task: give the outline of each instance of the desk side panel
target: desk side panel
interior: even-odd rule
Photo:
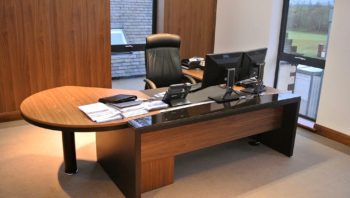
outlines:
[[[153,160],[141,163],[141,191],[142,193],[168,185],[172,184],[174,180],[174,157],[168,157],[166,158]]]
[[[300,100],[296,101],[298,102],[291,103],[283,106],[283,111],[281,121],[281,127],[277,129],[270,131],[272,132],[262,134],[258,137],[259,141],[273,149],[274,149],[285,155],[290,157],[293,155],[294,147],[296,132],[298,116],[299,114]]]
[[[97,157],[98,161],[103,168],[107,173],[113,181],[120,189],[126,197],[140,197],[141,192],[140,191],[140,136],[131,128],[124,129],[104,132],[96,132],[96,145]]]
[[[164,158],[200,149],[230,141],[277,129],[281,127],[282,107],[277,108],[271,108],[224,117],[207,121],[190,124],[173,128],[165,129],[141,134],[141,161],[143,162],[156,159]]]

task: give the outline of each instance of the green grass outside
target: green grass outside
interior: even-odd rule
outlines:
[[[292,31],[288,31],[288,39],[293,39],[292,45],[297,47],[297,53],[303,54],[305,56],[313,57],[317,57],[318,45],[322,44],[326,45],[327,39],[327,34],[321,34],[304,32]]]

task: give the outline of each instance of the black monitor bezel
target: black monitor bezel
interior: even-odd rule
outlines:
[[[251,73],[253,72],[251,72],[254,68],[258,69],[258,68],[261,64],[265,64],[265,61],[268,48],[261,48],[253,50],[252,50],[245,52],[244,53],[242,60],[241,69],[239,75],[239,80],[243,80],[253,77]],[[257,55],[255,54],[259,54],[259,55],[263,54],[263,60],[258,60],[254,59],[253,55]],[[262,72],[261,70],[260,72]]]
[[[227,77],[227,69],[230,68],[235,68],[235,74],[236,72],[235,80],[238,80],[238,76],[242,62],[243,58],[243,52],[230,52],[228,53],[218,53],[208,54],[206,55],[204,73],[203,72],[202,88],[226,83],[224,79]],[[219,56],[223,57],[226,56],[231,56],[233,55],[237,55],[239,59],[239,60],[234,63],[225,63],[225,65],[221,63],[221,64],[216,61],[218,60],[214,60]],[[228,67],[227,64],[232,64],[232,66]]]

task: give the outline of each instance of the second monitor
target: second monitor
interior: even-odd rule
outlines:
[[[226,83],[226,93],[213,96],[209,96],[209,98],[214,100],[219,103],[226,102],[239,99],[242,95],[235,91],[233,89],[234,84],[237,79],[238,75],[241,65],[243,53],[241,52],[234,53],[212,54],[208,54],[206,57],[205,67],[202,84],[202,89],[210,86],[222,84]]]
[[[250,79],[244,83],[243,84],[239,82],[241,86],[245,87],[246,88],[240,91],[254,94],[258,94],[265,91],[265,87],[263,84],[263,76],[265,63],[265,59],[267,51],[267,48],[261,48],[263,49],[258,49],[246,52],[244,54],[241,67],[241,71],[239,75],[240,80],[248,79],[252,78],[251,82],[249,83]]]
[[[231,80],[237,81],[238,79],[239,81],[237,73],[238,74],[239,74],[243,55],[243,52],[236,52],[234,53],[210,54],[206,55],[205,64],[204,74],[203,75],[202,88],[205,88],[210,86],[222,84],[226,83],[227,73],[228,69],[230,69],[234,68],[235,70],[235,78]]]
[[[214,54],[207,54],[205,62],[205,67],[202,84],[201,88],[205,88],[210,86],[222,84],[227,83],[227,73],[228,69],[235,68],[235,78],[231,80],[233,80],[239,84],[243,81],[254,81],[255,80],[248,80],[253,77],[256,80],[262,85],[263,72],[265,63],[265,59],[267,51],[267,48],[263,48],[244,52],[237,52]]]
[[[253,50],[245,52],[244,53],[244,57],[243,55],[241,69],[239,75],[239,80],[242,80],[247,79],[252,77],[256,77],[261,80],[262,80],[263,74],[263,69],[265,69],[260,67],[265,65],[265,59],[267,51],[267,48],[262,48],[260,49]]]

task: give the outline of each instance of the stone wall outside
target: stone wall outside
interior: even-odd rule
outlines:
[[[141,44],[145,43],[145,37],[152,33],[152,4],[153,0],[110,0],[111,12],[111,29],[121,29],[123,30],[128,44]],[[129,77],[145,75],[144,54],[143,50],[138,52],[126,53],[113,54],[111,58],[112,70],[112,77],[114,78]]]

